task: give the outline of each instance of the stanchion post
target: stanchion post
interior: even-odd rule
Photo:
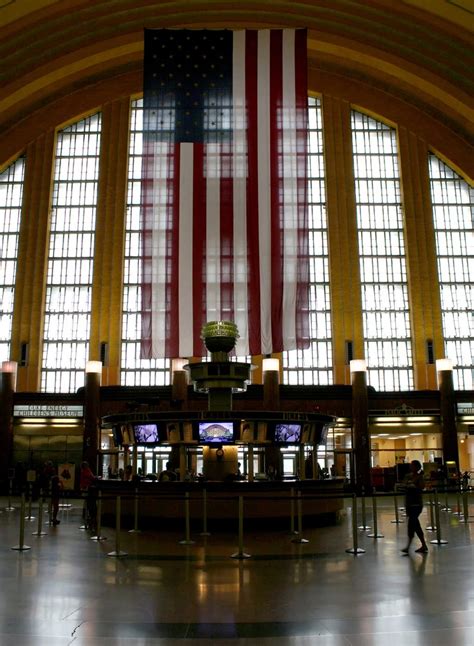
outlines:
[[[379,533],[378,530],[377,508],[376,497],[376,493],[375,488],[372,495],[373,520],[373,523],[374,529],[372,534],[368,534],[368,537],[376,539],[380,538],[384,538],[384,535]]]
[[[434,508],[433,495],[430,491],[429,498],[429,503],[428,501],[430,512],[430,525],[426,527],[427,532],[428,531],[436,531],[437,527],[436,529],[434,514]]]
[[[206,488],[203,488],[202,493],[202,500],[203,506],[202,504],[203,512],[203,528],[201,533],[199,534],[202,536],[210,536],[210,532],[208,531],[207,520],[207,492]]]
[[[238,499],[238,552],[231,555],[231,558],[240,559],[247,559],[251,557],[251,555],[244,552],[243,543],[243,496],[240,495]]]
[[[108,556],[115,557],[119,557],[126,556],[128,552],[121,551],[120,546],[121,519],[121,497],[117,495],[116,504],[116,547],[115,551],[108,553]]]
[[[459,482],[456,493],[456,511],[454,511],[452,515],[460,517],[463,515],[463,511],[461,509],[461,491],[460,493],[461,486]]]
[[[184,545],[191,545],[195,543],[190,537],[190,520],[189,497],[189,492],[185,492],[185,539],[180,541],[179,540],[179,544]]]
[[[290,534],[293,535],[298,533],[295,529],[295,515],[294,496],[295,498],[294,488],[290,488]]]
[[[32,535],[39,536],[45,536],[46,532],[42,531],[43,519],[43,514],[44,498],[43,493],[41,490],[39,495],[38,502],[38,518],[37,531],[32,533]]]
[[[361,488],[361,503],[362,519],[362,523],[359,527],[360,530],[368,530],[371,528],[366,522],[366,505],[365,492],[365,488],[363,485]]]
[[[399,518],[399,512],[397,496],[395,492],[394,493],[394,505],[395,519],[391,521],[391,523],[400,524],[404,522],[403,520]]]
[[[11,549],[19,551],[25,551],[31,549],[31,547],[24,544],[25,519],[25,496],[23,492],[21,498],[20,520],[20,524],[19,543],[18,545],[11,548]]]
[[[469,520],[469,513],[468,494],[468,490],[464,488],[462,497],[463,503],[463,522],[468,524]]]
[[[5,511],[14,511],[16,507],[12,506],[11,500],[13,491],[13,476],[9,475],[9,479],[8,477],[9,482],[8,501],[8,505],[5,509]]]
[[[448,541],[441,538],[441,531],[439,513],[439,508],[437,496],[437,491],[436,488],[434,493],[435,507],[436,529],[437,534],[437,538],[430,541],[431,544],[443,545],[448,543]]]
[[[35,518],[32,514],[32,504],[33,490],[32,483],[28,483],[28,515],[24,518],[29,521],[33,521]]]
[[[138,511],[139,501],[138,488],[135,488],[134,499],[134,525],[133,529],[129,530],[129,533],[140,533],[140,530],[138,528]]]
[[[301,491],[299,490],[297,494],[297,506],[298,528],[298,536],[294,537],[290,542],[301,544],[305,544],[310,542],[302,537],[302,502]]]
[[[102,493],[99,489],[98,494],[97,502],[96,525],[96,530],[97,534],[91,537],[91,540],[100,541],[107,540],[107,538],[101,535],[101,528],[102,506]]]
[[[358,543],[357,510],[357,498],[356,493],[354,493],[352,503],[352,523],[353,543],[353,547],[345,550],[347,553],[351,553],[355,555],[365,553],[364,549],[358,547]]]

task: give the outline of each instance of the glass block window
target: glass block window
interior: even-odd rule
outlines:
[[[388,126],[354,110],[351,117],[356,204],[361,280],[365,356],[368,366],[368,383],[378,390],[393,391],[413,389],[413,379],[412,354],[402,209],[396,131]]]
[[[473,382],[474,332],[474,240],[473,232],[474,216],[474,189],[447,165],[431,153],[429,157],[429,170],[441,297],[442,320],[445,343],[444,354],[454,362],[453,381],[456,389],[472,390],[474,386]]]
[[[332,359],[331,322],[329,283],[328,250],[324,160],[321,101],[310,97],[308,102],[309,126],[308,161],[309,216],[310,289],[310,347],[306,350],[294,350],[283,353],[283,383],[291,385],[328,385],[333,383]]]
[[[101,115],[97,114],[78,122],[58,133],[54,174],[48,266],[47,275],[41,389],[47,392],[74,392],[84,384],[84,370],[88,357],[94,248],[101,126]]]
[[[141,263],[140,258],[141,250],[140,221],[141,199],[141,173],[143,130],[142,122],[143,106],[143,100],[132,101],[128,183],[127,211],[125,241],[122,336],[121,371],[121,384],[128,386],[140,386],[169,385],[171,381],[171,362],[167,359],[145,360],[140,358],[141,320],[140,312],[141,308]]]
[[[14,300],[14,293],[17,264],[18,246],[22,204],[25,160],[22,156],[0,174],[0,362],[10,360],[10,349]]]

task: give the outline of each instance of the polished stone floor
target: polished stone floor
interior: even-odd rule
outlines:
[[[338,526],[302,531],[309,543],[295,543],[288,531],[244,531],[243,550],[251,555],[248,559],[230,558],[239,548],[236,534],[214,533],[206,538],[192,531],[193,545],[182,545],[183,534],[177,531],[120,532],[117,545],[114,528],[102,528],[107,540],[91,541],[90,533],[81,529],[81,501],[74,501],[60,512],[61,524],[54,528],[45,523],[41,528],[47,535],[32,535],[39,530],[37,519],[25,521],[24,543],[32,549],[20,551],[11,549],[21,544],[19,500],[13,500],[16,511],[3,511],[9,501],[0,497],[0,598],[0,646],[109,646],[194,645],[240,646],[253,644],[279,646],[441,646],[474,646],[474,498],[471,494],[469,523],[449,512],[440,512],[440,534],[427,532],[428,540],[448,540],[447,544],[430,544],[429,554],[400,555],[405,542],[406,524],[395,524],[393,500],[385,498],[377,508],[378,531],[384,538],[368,538],[369,530],[356,530],[358,545],[366,551],[356,557],[345,550],[354,546],[350,507],[344,520]],[[421,524],[430,525],[430,515],[425,508]],[[118,549],[128,555],[108,556]],[[367,524],[372,524],[371,507],[367,514]],[[31,515],[38,516],[35,504]]]

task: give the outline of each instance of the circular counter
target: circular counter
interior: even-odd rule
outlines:
[[[102,499],[102,523],[115,524],[116,499],[120,496],[122,525],[128,528],[133,526],[136,506],[138,501],[138,526],[143,527],[182,527],[185,519],[185,501],[188,500],[190,521],[194,527],[202,527],[205,507],[207,511],[207,522],[211,530],[233,528],[238,519],[238,500],[242,495],[244,506],[244,520],[247,526],[267,526],[290,527],[292,510],[296,519],[299,496],[301,500],[301,514],[305,525],[316,526],[335,524],[339,519],[344,507],[343,490],[344,480],[340,478],[325,480],[236,482],[154,482],[142,481],[137,484],[111,480],[100,481],[98,488]]]

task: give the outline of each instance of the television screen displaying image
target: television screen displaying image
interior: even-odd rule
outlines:
[[[300,442],[301,438],[302,425],[299,423],[276,423],[275,426],[274,437],[274,441],[278,443],[286,443],[291,444]]]
[[[198,422],[198,438],[200,443],[207,444],[220,444],[233,443],[234,439],[234,423],[231,421],[225,421],[221,422]]]
[[[156,443],[159,441],[158,428],[157,424],[144,424],[142,425],[135,425],[134,428],[135,439],[137,444]]]

